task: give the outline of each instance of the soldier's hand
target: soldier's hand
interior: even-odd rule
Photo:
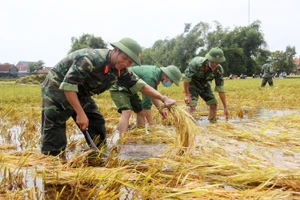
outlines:
[[[85,131],[87,128],[89,124],[89,121],[86,115],[87,114],[83,114],[81,115],[77,115],[76,120],[76,122],[79,127],[82,131]]]
[[[176,104],[176,101],[167,97],[165,97],[163,101],[164,105],[168,108],[172,107],[171,106]]]
[[[166,119],[167,117],[167,112],[165,110],[161,109],[160,108],[159,112],[162,116],[163,119]]]
[[[192,100],[190,96],[185,96],[184,100],[186,104],[190,104]]]

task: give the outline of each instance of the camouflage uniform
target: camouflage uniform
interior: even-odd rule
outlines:
[[[55,67],[51,69],[42,85],[42,148],[41,146],[42,153],[46,154],[57,155],[58,153],[66,148],[67,141],[66,134],[66,121],[71,117],[76,121],[76,113],[73,108],[65,97],[64,90],[77,92],[79,100],[89,120],[89,133],[94,140],[97,136],[99,139],[96,145],[99,145],[105,141],[106,134],[104,118],[92,97],[92,95],[101,93],[109,89],[115,82],[117,80],[128,88],[134,93],[138,92],[145,84],[145,82],[138,78],[131,72],[126,69],[126,68],[119,71],[110,63],[111,50],[105,49],[81,49],[70,54],[59,62]]]
[[[264,87],[268,81],[268,85],[273,86],[273,78],[274,72],[273,67],[271,63],[267,63],[262,66],[261,74],[262,72],[263,76],[262,74],[262,80],[261,87]]]
[[[209,65],[209,61],[204,57],[200,57],[196,56],[198,57],[193,58],[187,67],[182,81],[191,83],[189,89],[192,100],[189,106],[197,106],[198,96],[199,96],[205,101],[207,105],[217,104],[217,100],[211,88],[211,84],[213,79],[215,79],[215,91],[220,92],[224,92],[224,81],[223,74],[224,72],[222,66],[219,64],[213,73]]]
[[[148,110],[150,110],[152,106],[152,99],[142,94],[142,102],[138,94],[134,94],[121,83],[122,82],[117,81],[115,85],[110,89],[110,93],[111,97],[116,105],[118,109],[119,114],[120,113],[124,110],[132,110],[137,113],[143,110],[143,109]],[[162,77],[162,71],[159,67],[146,65],[142,65],[144,66],[138,66],[130,67],[129,69],[140,78],[153,88],[157,90],[157,86],[159,83]]]

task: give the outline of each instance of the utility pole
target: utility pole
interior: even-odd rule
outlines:
[[[248,0],[248,25],[250,25],[250,0]]]

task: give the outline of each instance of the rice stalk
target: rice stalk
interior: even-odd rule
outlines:
[[[199,127],[197,126],[193,117],[187,112],[179,107],[175,106],[171,106],[169,110],[173,117],[175,122],[176,133],[179,135],[179,146],[178,155],[189,155],[194,151],[196,144],[196,136],[200,131]]]

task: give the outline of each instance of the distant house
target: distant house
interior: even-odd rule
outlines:
[[[16,65],[16,66],[19,70],[19,75],[20,77],[30,75],[29,63],[34,63],[36,62],[28,61],[19,61]]]
[[[8,77],[13,78],[18,77],[18,72],[19,70],[15,65],[11,64],[0,64],[0,77]]]
[[[29,70],[29,63],[31,63],[31,61],[19,61],[16,65],[16,66],[19,70],[20,74],[21,73],[27,72],[28,74]]]
[[[19,70],[19,76],[25,76],[30,74],[29,63],[36,63],[38,62],[26,61],[19,61],[16,66]],[[38,70],[37,74],[47,74],[52,67],[45,67],[41,70]]]

